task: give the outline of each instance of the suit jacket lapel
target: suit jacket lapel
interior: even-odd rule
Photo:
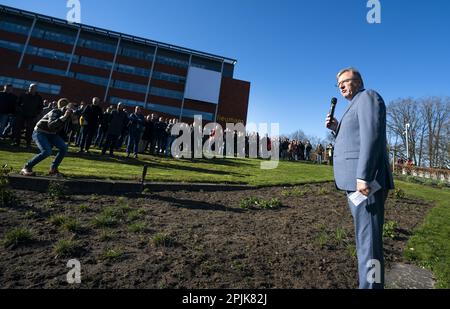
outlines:
[[[340,122],[339,122],[337,130],[335,136],[337,136],[339,132],[342,122],[342,121],[347,113],[348,113],[351,108],[356,102],[356,100],[359,95],[364,89],[363,89],[358,93],[356,95],[351,102],[344,113],[342,117]]]

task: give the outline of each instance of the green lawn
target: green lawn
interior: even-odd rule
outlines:
[[[70,177],[133,180],[141,178],[144,163],[149,166],[146,181],[175,182],[196,182],[246,184],[259,186],[297,184],[326,181],[333,181],[332,168],[325,165],[320,166],[313,164],[304,164],[297,162],[280,161],[278,168],[271,170],[264,170],[260,169],[261,160],[251,159],[220,159],[182,160],[162,158],[153,156],[141,156],[139,160],[125,158],[123,153],[119,153],[119,158],[100,157],[98,151],[94,150],[94,154],[79,156],[71,154],[66,157],[60,167],[60,172]],[[23,167],[24,163],[30,159],[36,152],[31,151],[7,149],[0,149],[0,164],[8,164],[17,172]],[[48,158],[33,169],[39,174],[44,174],[48,172],[52,158]],[[75,152],[75,148],[70,151]]]
[[[431,270],[438,280],[437,288],[450,288],[450,190],[446,189],[439,189],[400,181],[396,181],[396,186],[404,190],[407,195],[435,202],[436,205],[427,216],[424,223],[419,228],[414,231],[414,234],[409,241],[405,254],[412,261]]]

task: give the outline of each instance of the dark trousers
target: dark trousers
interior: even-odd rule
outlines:
[[[115,146],[116,146],[119,136],[115,135],[112,135],[108,134],[106,140],[102,149],[102,154],[105,154],[108,148],[109,150],[110,155],[113,155]]]
[[[92,140],[94,136],[96,133],[97,128],[94,126],[87,126],[83,128],[83,131],[80,146],[80,150],[84,150],[84,148],[87,152],[89,150],[92,143]]]
[[[21,115],[17,116],[13,134],[17,144],[20,144],[22,130],[25,128],[26,129],[25,138],[27,146],[31,145],[32,136],[36,123],[36,119],[34,118],[23,118]]]

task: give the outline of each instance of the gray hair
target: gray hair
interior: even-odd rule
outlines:
[[[361,88],[364,88],[364,82],[362,78],[361,73],[355,68],[351,67],[347,67],[339,71],[339,73],[337,75],[337,80],[343,74],[347,72],[349,72],[353,73],[356,77],[361,83]]]

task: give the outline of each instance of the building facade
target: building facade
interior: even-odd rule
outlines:
[[[204,122],[217,122],[223,125],[228,122],[239,123],[246,123],[250,88],[250,83],[232,78],[237,60],[120,33],[80,24],[71,24],[63,20],[0,5],[0,84],[12,83],[16,91],[24,91],[31,82],[38,82],[38,92],[46,99],[53,100],[64,97],[76,102],[87,101],[96,96],[102,99],[105,106],[121,102],[131,109],[135,106],[142,106],[146,113],[154,113],[167,118],[177,118],[184,122],[192,123],[194,115],[202,115]]]

